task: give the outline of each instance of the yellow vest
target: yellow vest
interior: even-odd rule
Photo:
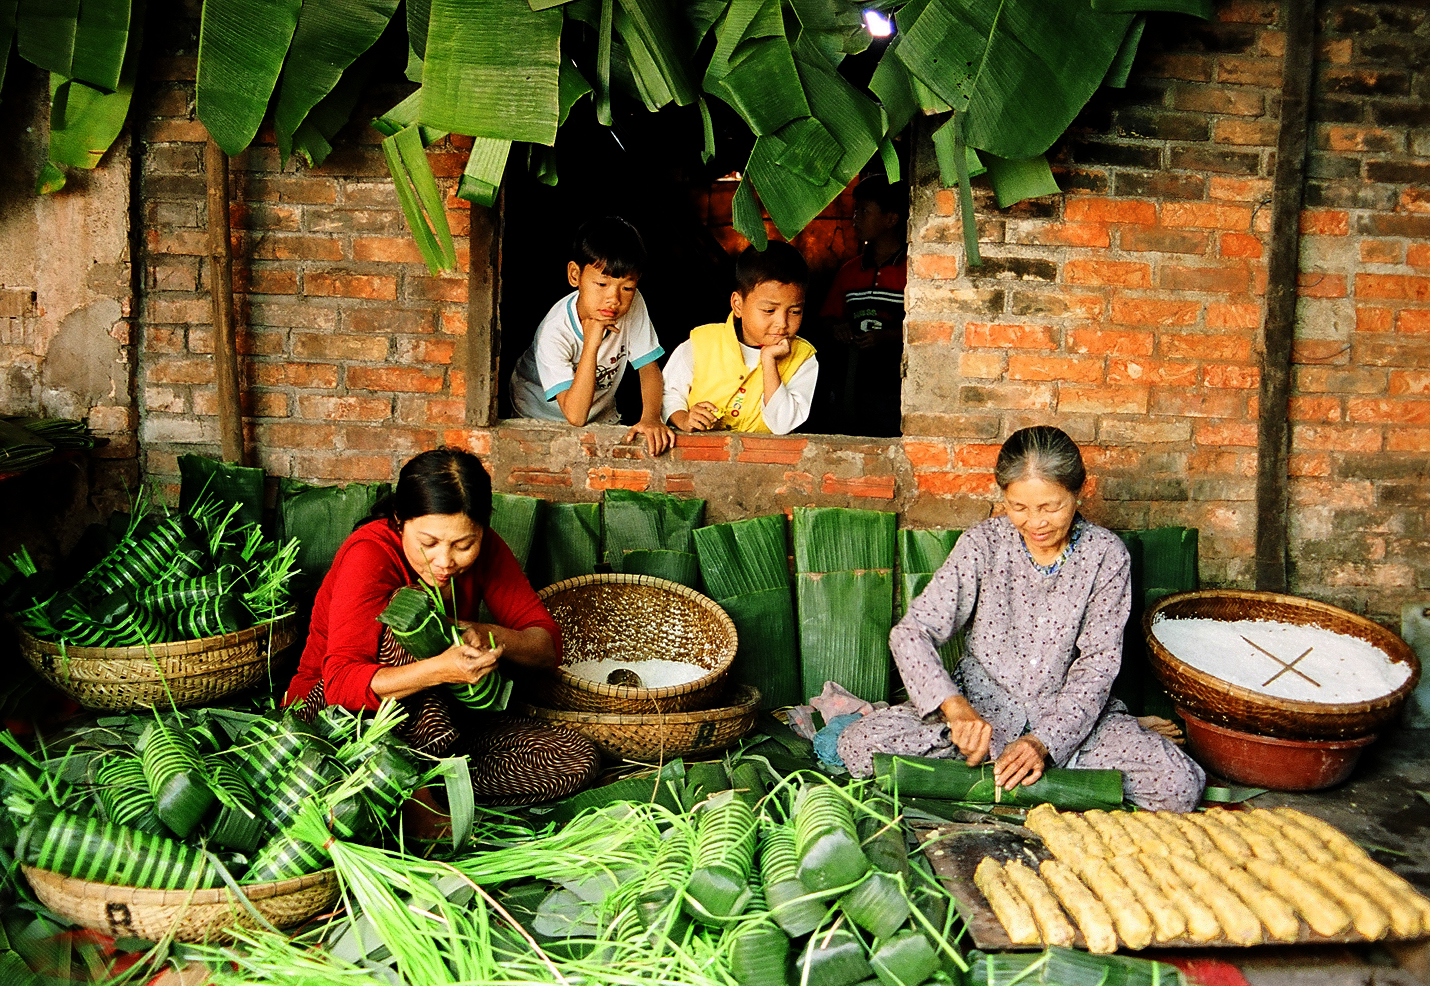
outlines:
[[[691,330],[690,339],[693,350],[694,373],[687,401],[687,409],[705,400],[720,409],[723,414],[714,429],[770,433],[763,420],[763,368],[758,362],[752,370],[746,368],[732,313],[725,322],[704,325]],[[785,385],[802,364],[815,354],[815,347],[797,336],[792,340],[790,354],[777,362],[777,373]]]

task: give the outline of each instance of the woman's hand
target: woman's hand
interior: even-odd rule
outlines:
[[[1004,748],[994,765],[994,782],[999,788],[1010,790],[1020,783],[1026,785],[1032,784],[1042,776],[1047,753],[1046,747],[1033,734],[1026,734]]]
[[[468,622],[462,621],[459,625],[465,643],[480,649],[494,648],[512,665],[541,670],[552,670],[561,663],[554,641],[546,629],[539,627],[517,630],[494,624]]]
[[[495,669],[504,649],[500,645],[490,648],[463,643],[452,647],[430,659],[435,665],[434,669],[442,682],[452,684],[475,684]]]
[[[945,700],[940,708],[948,725],[950,740],[966,758],[970,767],[978,766],[988,755],[992,732],[991,725],[983,719],[962,695],[954,695]]]

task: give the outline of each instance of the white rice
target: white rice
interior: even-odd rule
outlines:
[[[578,662],[565,666],[565,670],[577,677],[604,684],[612,671],[619,669],[629,669],[639,676],[643,687],[648,689],[668,687],[684,684],[698,679],[709,673],[707,669],[692,663],[659,659],[638,660],[603,659]]]
[[[1320,628],[1261,620],[1228,621],[1200,618],[1158,618],[1152,624],[1153,635],[1173,655],[1190,666],[1230,683],[1277,698],[1333,704],[1372,700],[1390,694],[1410,677],[1411,671],[1405,663],[1392,663],[1384,652],[1366,641]],[[1294,670],[1283,671],[1283,664],[1295,661]]]

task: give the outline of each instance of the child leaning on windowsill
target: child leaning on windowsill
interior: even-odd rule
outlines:
[[[801,325],[808,268],[797,248],[776,240],[760,252],[752,246],[743,250],[736,263],[736,286],[731,296],[731,313],[725,322],[699,326],[672,354],[665,369],[664,416],[671,426],[682,431],[727,430],[787,434],[807,420],[819,370],[813,345],[797,337]]]
[[[638,371],[642,397],[642,418],[625,435],[626,442],[642,435],[651,454],[659,455],[673,444],[673,435],[661,416],[663,381],[658,360],[663,354],[637,286],[647,256],[640,235],[628,221],[613,216],[587,222],[577,232],[567,270],[569,283],[576,290],[556,303],[542,321],[531,344],[518,361],[511,379],[514,410],[518,416],[584,425],[588,423],[619,423],[615,400],[617,388],[628,364]]]

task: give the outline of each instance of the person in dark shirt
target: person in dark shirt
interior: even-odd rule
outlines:
[[[835,346],[844,351],[845,373],[835,384],[837,415],[841,432],[855,435],[898,436],[901,429],[900,394],[906,265],[907,190],[903,183],[890,183],[881,175],[863,177],[854,190],[854,229],[863,246],[861,255],[846,262],[839,270],[821,313],[831,328]]]

